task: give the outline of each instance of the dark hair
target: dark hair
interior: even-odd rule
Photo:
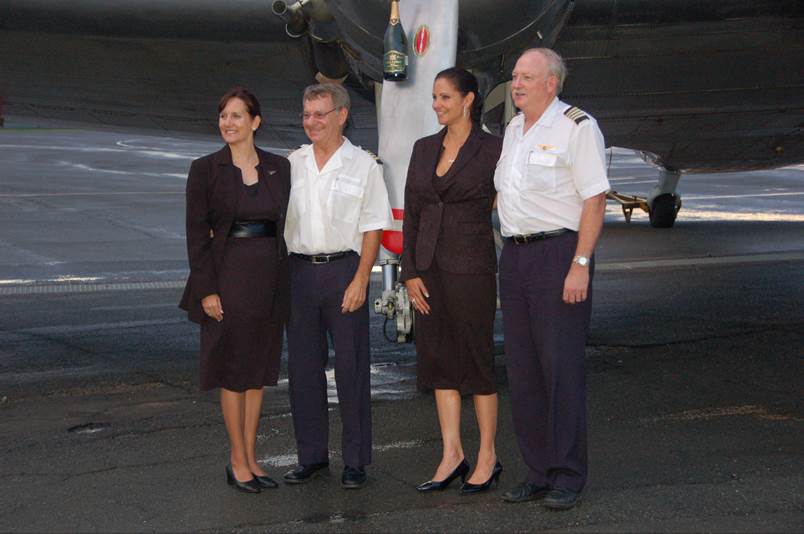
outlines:
[[[483,104],[483,100],[479,92],[477,79],[472,73],[465,69],[456,67],[452,67],[441,71],[436,76],[436,80],[443,78],[449,81],[458,92],[465,96],[469,93],[474,93],[474,99],[471,110],[470,117],[473,123],[479,125],[481,120]]]
[[[218,113],[221,113],[228,103],[233,98],[237,98],[243,101],[246,106],[248,112],[252,118],[259,116],[261,117],[261,110],[259,102],[253,94],[245,88],[240,86],[236,86],[226,91],[219,101],[218,106]]]

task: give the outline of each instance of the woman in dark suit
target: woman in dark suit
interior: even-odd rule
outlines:
[[[180,306],[187,311],[190,319],[201,324],[200,386],[203,391],[219,387],[222,411],[231,447],[230,464],[226,466],[227,482],[243,492],[256,493],[263,488],[274,488],[278,486],[262,469],[256,460],[255,445],[263,398],[263,386],[277,384],[284,326],[289,310],[289,285],[287,252],[283,236],[290,186],[290,169],[288,160],[261,150],[254,145],[254,134],[261,124],[259,101],[245,89],[236,87],[224,94],[219,103],[219,128],[226,147],[192,162],[187,184],[186,227],[190,274]]]
[[[433,91],[433,108],[444,128],[437,134],[420,139],[415,143],[410,161],[405,194],[404,238],[401,275],[416,313],[416,336],[418,383],[421,389],[434,390],[443,444],[442,459],[432,479],[417,488],[423,492],[445,489],[456,477],[464,480],[460,493],[469,494],[486,490],[499,478],[502,468],[496,457],[497,392],[494,368],[493,329],[496,306],[496,258],[491,219],[492,206],[495,195],[493,179],[495,167],[501,151],[502,140],[483,131],[478,124],[482,105],[475,76],[463,69],[450,68],[436,75]],[[461,395],[472,394],[480,433],[480,448],[474,473],[466,480],[470,468],[464,455],[460,437],[460,417]]]

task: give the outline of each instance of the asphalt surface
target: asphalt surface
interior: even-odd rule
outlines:
[[[374,450],[368,485],[360,491],[341,490],[337,399],[331,398],[331,474],[301,487],[284,486],[255,496],[238,494],[224,483],[228,445],[215,394],[197,390],[198,331],[176,307],[187,272],[183,237],[184,181],[191,159],[218,147],[216,141],[119,135],[101,131],[0,129],[0,415],[0,531],[389,531],[801,531],[804,526],[802,363],[804,348],[804,167],[749,173],[685,176],[680,185],[685,204],[675,229],[650,229],[646,216],[637,214],[628,225],[612,204],[598,254],[592,326],[587,350],[590,424],[590,478],[580,506],[568,512],[550,512],[533,503],[510,505],[500,501],[501,492],[519,482],[524,472],[512,431],[502,352],[497,358],[501,397],[497,450],[504,468],[499,489],[474,497],[460,497],[455,488],[437,495],[418,495],[414,487],[431,476],[440,456],[440,441],[433,399],[415,390],[415,354],[411,346],[385,342],[380,318],[372,315]],[[267,470],[278,477],[296,462],[286,380],[267,390],[258,448]],[[653,185],[655,171],[629,152],[616,150],[612,157],[611,180],[617,191],[643,194]],[[470,404],[464,403],[464,446],[473,464],[478,440]],[[498,323],[496,344],[503,346]]]

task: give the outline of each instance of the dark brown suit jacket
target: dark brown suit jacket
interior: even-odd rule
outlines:
[[[205,297],[219,292],[217,274],[221,269],[228,235],[236,213],[241,177],[232,161],[231,152],[228,145],[217,152],[192,161],[187,183],[186,232],[190,274],[179,306],[188,312],[189,319],[200,323],[204,314],[200,301]],[[279,207],[276,244],[279,261],[279,273],[277,303],[282,318],[286,319],[289,312],[289,282],[287,250],[283,235],[290,190],[290,164],[286,158],[271,154],[255,147],[259,158],[258,171],[259,180],[263,182]]]
[[[427,270],[435,259],[439,268],[447,272],[480,274],[496,272],[496,257],[491,219],[492,204],[495,196],[494,173],[502,148],[502,139],[485,132],[478,127],[474,127],[459,153],[458,158],[443,177],[434,178],[446,128],[434,135],[419,139],[414,145],[407,176],[403,225],[403,252],[401,260],[401,281],[419,277],[419,272]],[[434,179],[440,181],[437,188],[434,183]]]

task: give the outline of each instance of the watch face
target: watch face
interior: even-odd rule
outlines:
[[[574,261],[578,264],[582,266],[584,266],[588,265],[589,261],[587,257],[581,256],[577,256]]]

